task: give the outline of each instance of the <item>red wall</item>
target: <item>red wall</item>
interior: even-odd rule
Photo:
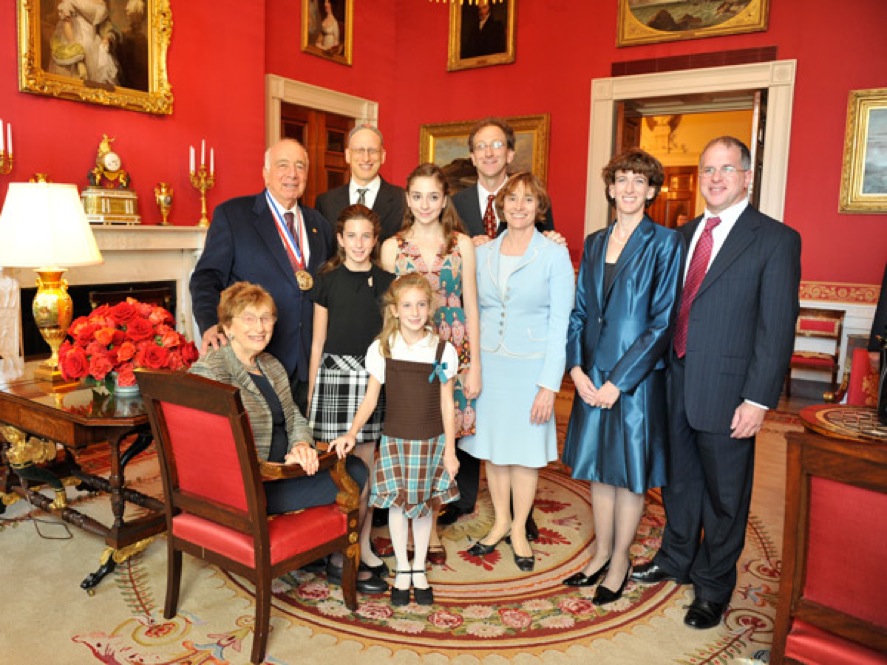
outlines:
[[[880,283],[887,247],[887,216],[837,214],[847,95],[853,89],[885,86],[887,2],[864,0],[865,13],[837,13],[831,0],[807,0],[801,13],[792,3],[772,2],[768,32],[618,49],[615,45],[616,2],[518,2],[516,64],[450,73],[446,71],[449,7],[426,0],[394,0],[389,3],[354,2],[354,66],[347,67],[300,52],[301,0],[244,3],[231,0],[173,2],[173,40],[168,61],[176,106],[173,116],[155,116],[18,93],[14,2],[0,3],[0,118],[14,123],[17,164],[11,176],[0,176],[0,197],[11,180],[25,180],[36,171],[47,171],[54,181],[84,183],[102,133],[111,134],[138,191],[146,224],[158,221],[151,188],[158,180],[170,180],[176,191],[172,220],[179,224],[194,224],[199,214],[199,199],[187,180],[187,147],[204,137],[216,149],[217,185],[209,194],[210,207],[228,197],[260,190],[264,135],[264,72],[268,72],[378,101],[389,157],[382,174],[400,184],[418,160],[418,137],[420,124],[498,115],[552,114],[549,187],[555,202],[557,223],[575,250],[580,246],[585,202],[590,80],[609,76],[611,62],[776,45],[781,59],[798,59],[798,67],[785,219],[803,234],[803,279],[858,283]]]
[[[159,116],[17,92],[16,2],[0,2],[0,119],[12,122],[16,164],[10,176],[0,176],[0,198],[4,198],[8,181],[26,181],[36,172],[46,172],[53,182],[71,182],[85,188],[87,172],[94,166],[96,150],[103,133],[116,138],[114,145],[132,179],[132,185],[138,195],[144,224],[156,224],[160,219],[152,190],[157,181],[169,181],[175,190],[171,221],[180,225],[195,225],[200,215],[199,195],[188,181],[188,146],[194,144],[198,151],[202,137],[215,149],[216,187],[207,194],[209,207],[230,197],[262,189],[261,167],[264,138],[264,77],[265,19],[263,2],[250,3],[250,11],[244,11],[242,2],[231,0],[172,2],[173,30],[168,59],[169,76],[175,100],[173,115]]]

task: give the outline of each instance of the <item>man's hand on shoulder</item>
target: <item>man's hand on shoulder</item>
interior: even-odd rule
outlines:
[[[228,341],[225,335],[219,331],[218,325],[216,324],[207,329],[202,336],[201,355],[205,355],[211,347],[214,351],[215,350],[228,344]]]
[[[492,240],[489,236],[485,234],[474,236],[471,239],[474,246],[478,247],[492,241]]]
[[[567,242],[565,237],[558,232],[554,230],[543,231],[543,235],[550,240],[564,247],[567,247]]]

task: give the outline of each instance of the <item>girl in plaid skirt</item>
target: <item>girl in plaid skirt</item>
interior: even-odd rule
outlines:
[[[338,251],[316,278],[310,295],[314,303],[314,323],[308,385],[309,420],[316,441],[330,441],[348,431],[352,418],[363,398],[369,375],[365,367],[366,350],[382,327],[382,299],[395,276],[372,263],[381,228],[379,216],[364,205],[352,205],[344,208],[336,223]],[[381,435],[384,404],[380,403],[356,436],[355,454],[372,470],[374,463],[376,444]],[[362,504],[360,514],[361,524],[360,533],[361,567],[383,578],[389,573],[385,563],[374,554],[370,545],[372,522],[371,513]]]
[[[433,604],[433,593],[426,576],[426,558],[432,530],[435,502],[447,503],[458,499],[458,490],[454,481],[459,465],[455,451],[454,378],[458,370],[458,355],[452,345],[439,339],[429,328],[428,322],[433,312],[433,292],[428,280],[418,273],[411,273],[395,279],[385,298],[383,331],[368,349],[366,363],[370,376],[365,396],[347,433],[333,442],[338,445],[353,442],[376,408],[382,384],[386,385],[387,405],[379,456],[374,469],[369,502],[371,506],[389,508],[389,528],[396,561],[396,576],[391,592],[391,604],[401,606],[409,603],[411,586],[416,604],[427,605]],[[408,560],[407,545],[411,525],[415,551],[413,562]]]

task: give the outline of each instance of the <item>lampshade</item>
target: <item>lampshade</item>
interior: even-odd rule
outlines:
[[[35,183],[10,183],[0,218],[0,267],[82,266],[102,263],[103,259],[97,245],[75,185],[39,182]]]

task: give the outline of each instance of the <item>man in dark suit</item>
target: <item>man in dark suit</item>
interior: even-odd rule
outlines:
[[[453,196],[453,203],[465,227],[467,234],[473,237],[476,246],[489,241],[501,231],[505,224],[498,219],[492,200],[508,179],[507,169],[514,159],[515,151],[515,135],[512,127],[500,118],[487,118],[474,125],[468,137],[468,144],[471,160],[477,171],[478,179],[476,185],[461,190]],[[542,231],[551,231],[555,228],[550,206],[543,224],[537,226]],[[485,220],[493,224],[488,229]]]
[[[734,137],[721,137],[710,142],[700,158],[700,189],[707,206],[703,216],[679,228],[687,244],[689,260],[675,330],[668,381],[670,446],[668,485],[662,489],[667,521],[661,547],[652,562],[635,568],[632,578],[640,583],[654,583],[667,580],[694,584],[695,596],[683,622],[701,630],[719,625],[736,584],[736,565],[743,549],[753,482],[755,436],[761,429],[767,409],[776,407],[794,343],[794,328],[799,309],[800,237],[796,231],[750,207],[747,199],[752,173],[748,148]]]
[[[467,2],[462,8],[463,16],[463,25],[460,56],[462,59],[502,53],[507,51],[506,31],[503,22],[492,16],[492,9],[488,0],[478,0],[476,7],[469,6]]]
[[[296,404],[302,412],[306,413],[308,367],[312,335],[313,303],[308,297],[312,277],[329,257],[333,243],[330,224],[316,210],[298,205],[307,183],[308,157],[302,145],[293,139],[282,139],[266,151],[263,173],[266,189],[260,194],[231,199],[216,207],[203,252],[189,281],[193,311],[202,335],[202,352],[228,343],[218,326],[217,309],[221,291],[237,281],[248,281],[264,287],[274,299],[278,309],[278,317],[267,351],[279,359],[288,372]]]
[[[404,217],[405,193],[403,188],[389,183],[379,176],[379,170],[386,157],[382,134],[377,128],[369,125],[359,125],[352,129],[348,138],[348,146],[345,151],[345,159],[350,166],[351,178],[349,183],[328,191],[318,196],[315,204],[318,211],[327,219],[334,229],[340,212],[347,206],[360,203],[370,208],[379,215],[382,227],[378,246],[400,230]]]

